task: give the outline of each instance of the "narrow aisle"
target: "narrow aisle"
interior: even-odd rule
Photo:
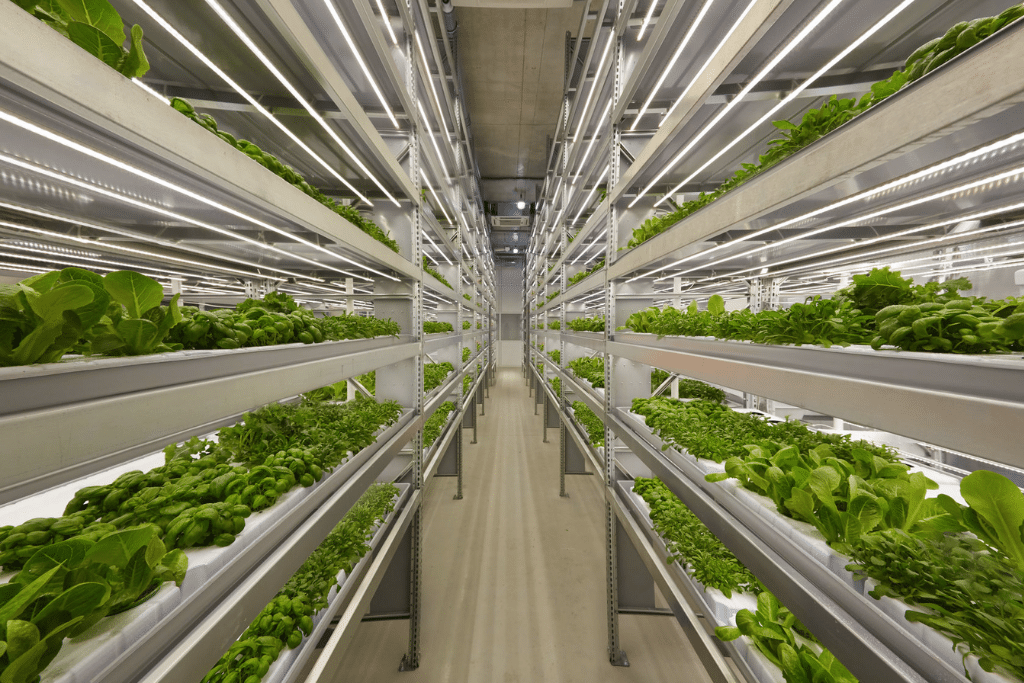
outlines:
[[[423,606],[420,669],[400,674],[397,669],[408,642],[408,620],[361,623],[334,681],[527,682],[554,681],[708,681],[674,618],[663,616],[620,616],[621,642],[633,666],[614,668],[607,661],[604,506],[598,477],[580,475],[567,477],[568,499],[558,496],[558,431],[550,428],[548,444],[542,442],[542,417],[534,415],[527,385],[518,369],[500,370],[480,423],[477,445],[470,445],[471,434],[464,438],[464,500],[454,501],[455,479],[434,478],[425,499]]]

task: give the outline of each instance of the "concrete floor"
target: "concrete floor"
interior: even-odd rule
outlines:
[[[578,475],[567,477],[568,498],[559,497],[557,429],[548,430],[549,444],[542,443],[542,416],[535,416],[527,385],[518,369],[502,369],[479,424],[478,445],[471,445],[469,433],[464,440],[464,500],[454,501],[455,478],[436,478],[430,483],[424,503],[424,567],[420,669],[400,674],[397,667],[408,645],[408,621],[361,622],[334,680],[370,683],[385,681],[416,682],[681,681],[701,683],[709,679],[673,617],[620,615],[621,645],[632,665],[628,668],[611,667],[607,657],[604,507],[599,477]]]

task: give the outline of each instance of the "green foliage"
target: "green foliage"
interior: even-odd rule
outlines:
[[[561,385],[560,378],[556,376],[548,379],[549,384],[551,385],[552,389],[557,396],[561,396]]]
[[[556,349],[557,350],[549,351],[547,355],[554,361],[556,365],[561,365],[560,355],[560,351]]]
[[[467,330],[471,328],[471,323],[468,321],[463,321],[462,324],[462,329]]]
[[[569,278],[566,287],[567,289],[588,277],[592,274],[604,268],[606,262],[602,259],[589,269],[581,272]]]
[[[468,293],[464,293],[462,297],[468,301],[471,301],[472,299],[472,298]]]
[[[95,57],[128,78],[140,78],[148,72],[149,65],[142,46],[143,30],[139,25],[133,25],[126,37],[123,20],[114,7],[106,0],[14,0],[15,3]]]
[[[351,223],[357,228],[395,252],[399,252],[399,244],[376,224],[362,216],[354,207],[342,204],[326,196],[318,189],[312,186],[296,171],[248,140],[238,140],[229,133],[219,130],[213,117],[208,114],[198,114],[190,103],[183,99],[175,97],[170,100],[172,107],[246,155],[255,162],[263,166]]]
[[[914,537],[901,530],[889,530],[866,536],[850,550],[854,562],[847,567],[860,576],[875,579],[879,584],[869,593],[876,598],[892,596],[920,609],[906,611],[907,620],[923,623],[947,636],[956,643],[964,643],[980,660],[981,667],[987,671],[1001,670],[1018,678],[1024,678],[1024,653],[1019,645],[1024,641],[1024,573],[981,541],[964,535],[947,535],[935,538]]]
[[[341,571],[349,572],[370,549],[369,544],[375,529],[393,509],[398,490],[392,483],[375,483],[370,487],[264,609],[203,679],[203,683],[227,683],[234,681],[258,682],[285,648],[296,648],[313,632],[313,617],[328,607],[328,596]]]
[[[462,392],[464,396],[468,393],[473,381],[473,377],[468,374],[463,378]]]
[[[787,683],[856,683],[857,679],[827,650],[818,651],[797,639],[797,634],[805,641],[816,644],[816,640],[787,608],[782,606],[771,592],[764,591],[758,595],[756,612],[744,609],[737,613],[736,619],[737,627],[716,627],[716,636],[725,641],[734,640],[742,635],[748,637],[762,654],[781,670]]]
[[[469,347],[464,347],[462,350],[462,362],[465,363],[469,358],[472,352]]]
[[[439,282],[450,289],[454,289],[450,283],[435,269],[430,265],[426,256],[424,255],[422,260],[423,270],[436,278]]]
[[[454,328],[451,323],[446,322],[428,321],[423,321],[423,329],[425,334],[447,333],[454,332]]]
[[[603,423],[589,407],[584,403],[580,401],[573,401],[572,406],[576,421],[582,425],[587,432],[591,444],[595,447],[603,447],[605,444],[605,428]]]
[[[456,408],[455,404],[450,401],[446,401],[439,406],[435,413],[430,416],[424,426],[423,431],[424,447],[431,447],[440,435],[443,427],[447,423],[448,417]]]
[[[557,290],[551,292],[546,295],[546,301],[550,301],[560,294],[561,292]]]
[[[587,332],[604,332],[606,324],[604,316],[587,317],[579,318],[567,321],[566,326],[570,329],[578,332],[582,331]]]
[[[172,343],[164,343],[173,327],[182,319],[177,303],[179,295],[172,297],[169,306],[162,306],[163,290],[159,282],[133,271],[116,271],[104,276],[79,268],[67,268],[30,277],[14,285],[0,285],[0,366],[23,365],[58,361],[66,352],[77,351],[84,354],[133,355],[170,351],[181,347]]]
[[[339,340],[369,338],[380,336],[397,336],[401,334],[400,326],[389,318],[385,319],[342,313],[341,314],[314,319],[319,325],[325,340]]]
[[[553,320],[548,322],[548,329],[555,330],[561,330],[561,322],[557,320]]]
[[[821,138],[919,78],[945,63],[1024,14],[1024,5],[1019,4],[1011,7],[996,17],[983,18],[955,25],[942,37],[931,41],[914,52],[907,61],[902,71],[897,71],[889,78],[872,85],[870,91],[858,99],[840,99],[834,95],[825,100],[820,107],[807,111],[798,125],[786,120],[772,122],[783,136],[768,143],[768,150],[758,158],[757,164],[745,163],[731,177],[710,193],[701,192],[697,199],[684,203],[667,215],[649,218],[638,228],[634,230],[627,247],[632,248],[663,232],[690,215],[769,168]]]
[[[688,378],[678,378],[678,392],[679,398],[690,398],[701,399],[723,404],[727,396],[723,390],[700,381]],[[666,371],[659,369],[654,369],[651,374],[651,389],[652,393],[666,381],[671,374]]]
[[[34,551],[21,569],[0,591],[0,679],[7,683],[33,683],[60,651],[65,637],[74,637],[86,631],[106,616],[124,611],[146,600],[165,582],[175,581],[180,587],[188,562],[181,550],[168,551],[161,540],[159,526],[148,524],[107,533],[97,539],[85,538],[68,539]]]
[[[972,288],[970,281],[962,278],[945,282],[916,285],[886,267],[854,276],[852,285],[828,299],[815,296],[784,310],[753,313],[747,309],[725,313],[723,307],[709,305],[709,310],[682,312],[670,306],[663,309],[650,308],[630,315],[623,327],[632,331],[659,335],[702,336],[770,344],[815,344],[827,347],[833,345],[870,344],[875,350],[887,345],[913,351],[965,353],[1012,353],[1024,351],[1024,298],[989,300],[979,297],[963,297],[959,291]]]
[[[441,385],[444,381],[448,374],[454,371],[453,363],[447,362],[441,363],[428,363],[424,364],[424,391],[429,392]]]
[[[669,562],[676,562],[703,585],[717,589],[730,598],[733,593],[754,592],[759,591],[760,584],[753,575],[696,516],[658,479],[637,478],[634,483],[634,491],[644,498],[651,510],[650,514],[654,530],[665,539],[669,555]]]
[[[587,381],[595,388],[603,388],[605,379],[605,365],[603,357],[599,356],[591,358],[581,357],[570,361],[568,366],[572,371],[575,376]]]

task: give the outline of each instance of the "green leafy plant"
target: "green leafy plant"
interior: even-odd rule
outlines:
[[[750,638],[756,648],[770,661],[781,670],[787,683],[806,683],[812,681],[823,683],[856,683],[857,679],[829,652],[823,649],[819,652],[797,638],[798,633],[805,641],[816,643],[815,639],[796,619],[795,615],[780,604],[774,595],[766,591],[759,594],[757,611],[739,610],[736,619],[737,627],[716,627],[716,636],[724,641],[731,641],[743,636]]]
[[[462,362],[465,363],[469,358],[472,352],[470,348],[464,347],[462,350]]]
[[[464,293],[462,297],[468,301],[471,301],[472,299],[472,298],[468,293]]]
[[[423,321],[423,329],[425,334],[433,334],[454,332],[454,328],[451,323],[446,322],[428,321]]]
[[[556,349],[557,350],[549,351],[547,355],[554,361],[556,365],[561,365],[560,355],[560,351]]]
[[[106,0],[12,0],[18,5],[95,57],[128,78],[140,78],[148,72],[150,66],[143,49],[143,29],[138,25],[133,25],[126,37],[124,23],[115,8]]]
[[[548,322],[548,329],[555,330],[561,330],[561,322],[557,320],[553,320]]]
[[[313,618],[327,607],[330,590],[338,584],[337,578],[340,571],[350,572],[367,552],[375,528],[393,509],[398,490],[392,483],[375,483],[370,487],[264,609],[203,679],[203,683],[229,683],[236,680],[257,683],[267,674],[271,665],[285,649],[298,647],[313,631]]]
[[[605,379],[605,365],[603,357],[598,356],[593,358],[582,357],[572,360],[568,364],[574,375],[589,382],[595,388],[603,388]]]
[[[462,329],[467,330],[471,328],[471,323],[468,321],[463,321],[462,324]]]
[[[727,397],[723,390],[700,381],[687,378],[678,378],[678,392],[679,398],[694,398],[712,401],[719,403],[724,403]],[[651,393],[655,392],[670,376],[669,372],[659,369],[653,369],[651,375]]]
[[[567,288],[574,285],[598,271],[604,268],[605,264],[604,260],[602,259],[589,269],[581,272],[569,278],[567,284]]]
[[[576,421],[582,425],[587,432],[591,444],[596,447],[602,447],[605,443],[605,428],[603,423],[589,407],[584,403],[580,401],[573,401],[572,406]]]
[[[637,478],[632,489],[648,503],[654,530],[665,539],[669,555],[669,562],[676,562],[703,585],[717,589],[729,598],[733,593],[754,592],[760,591],[760,584],[754,576],[690,510],[658,479]]]
[[[566,326],[573,331],[581,332],[604,332],[606,324],[604,316],[595,316],[593,317],[583,317],[567,321]]]
[[[424,364],[424,391],[429,392],[441,385],[449,374],[455,370],[451,362],[443,362],[441,363],[428,363]]]
[[[424,255],[422,260],[423,270],[431,275],[444,285],[450,289],[454,289],[450,283],[434,268],[429,263],[426,256]]]
[[[448,417],[456,408],[455,404],[449,400],[440,405],[436,411],[428,419],[425,424],[423,430],[424,447],[428,447],[432,446],[440,435],[443,427],[447,423]]]
[[[548,379],[549,384],[551,385],[552,389],[557,396],[561,396],[561,385],[560,378],[556,376]]]

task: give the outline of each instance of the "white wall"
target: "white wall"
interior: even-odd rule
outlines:
[[[502,324],[501,315],[521,316],[523,312],[524,280],[522,265],[513,266],[500,264],[496,267],[499,322],[498,324],[499,340],[497,344],[498,358],[498,365],[502,367],[521,367],[524,350],[521,334],[521,326],[517,326],[514,335],[508,335],[508,323]]]

